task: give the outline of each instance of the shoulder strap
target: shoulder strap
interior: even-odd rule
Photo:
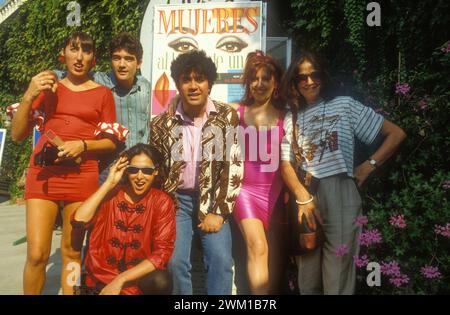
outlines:
[[[303,156],[298,145],[297,136],[297,111],[293,109],[292,114],[292,127],[293,125],[292,132],[292,147],[296,161],[296,166],[298,167],[301,163],[303,160]]]

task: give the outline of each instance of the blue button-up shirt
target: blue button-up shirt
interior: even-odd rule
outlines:
[[[151,85],[148,80],[141,76],[137,76],[133,85],[129,91],[124,90],[117,82],[112,70],[110,73],[98,72],[94,73],[94,80],[98,83],[107,86],[112,90],[114,97],[116,110],[117,122],[129,129],[129,134],[126,140],[126,146],[128,148],[140,142],[147,143],[149,132],[149,122],[151,117],[150,106],[150,101]]]

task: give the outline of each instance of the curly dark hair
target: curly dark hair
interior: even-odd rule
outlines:
[[[321,86],[320,95],[325,101],[329,101],[335,97],[334,91],[326,60],[318,54],[310,51],[305,51],[292,61],[285,74],[282,80],[281,89],[281,93],[286,99],[291,109],[297,111],[302,108],[306,108],[307,102],[298,89],[297,78],[300,64],[308,60],[315,68],[315,69],[321,73]]]
[[[138,143],[122,153],[121,156],[126,156],[129,162],[133,157],[142,154],[142,153],[148,156],[152,161],[154,165],[158,172],[158,174],[155,178],[152,186],[157,188],[161,188],[166,178],[167,171],[164,166],[163,157],[159,150],[154,146],[142,143]],[[125,182],[127,182],[127,178],[125,175],[124,178]]]
[[[138,62],[142,62],[143,52],[143,48],[139,40],[127,32],[121,32],[113,38],[109,45],[110,51],[110,57],[112,57],[113,53],[119,50],[124,49],[130,54],[135,56]]]
[[[192,51],[185,53],[179,55],[171,64],[170,71],[171,69],[171,76],[178,87],[179,84],[180,76],[185,75],[189,75],[193,71],[198,74],[206,76],[209,86],[210,90],[214,83],[217,78],[217,70],[216,66],[211,58],[207,56],[203,50],[192,50]]]
[[[96,51],[95,42],[93,38],[88,34],[84,32],[80,31],[74,31],[66,38],[63,44],[62,49],[64,49],[68,46],[73,47],[77,47],[78,43],[77,44],[78,40],[83,51],[90,52],[92,51],[95,56]]]
[[[261,69],[266,69],[270,75],[274,77],[276,87],[271,97],[271,102],[277,109],[282,110],[284,109],[284,101],[279,90],[283,74],[283,70],[277,60],[270,56],[264,54],[261,50],[257,50],[254,52],[249,53],[246,60],[243,77],[243,83],[245,91],[243,98],[241,99],[241,103],[245,105],[249,105],[253,102],[253,98],[250,91],[251,83],[255,76],[257,72]]]

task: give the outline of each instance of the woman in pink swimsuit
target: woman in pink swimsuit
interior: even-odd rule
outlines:
[[[273,287],[272,282],[276,277],[271,276],[269,285],[269,248],[266,234],[268,230],[272,215],[276,208],[283,186],[283,182],[279,168],[280,146],[283,135],[283,114],[284,104],[278,92],[279,85],[283,72],[278,63],[272,57],[264,55],[260,50],[248,55],[244,72],[245,93],[240,105],[233,104],[240,115],[240,125],[245,132],[245,146],[244,177],[240,193],[237,199],[234,211],[234,216],[239,225],[247,246],[247,271],[250,289],[252,294],[266,294],[273,293],[269,288]]]

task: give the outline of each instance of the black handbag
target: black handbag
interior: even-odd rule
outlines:
[[[78,166],[74,159],[66,159],[62,160],[57,163],[54,162],[58,157],[58,152],[59,152],[58,148],[49,142],[45,142],[41,151],[35,154],[34,159],[34,165],[44,167],[56,165],[61,166],[69,166],[71,167]]]

